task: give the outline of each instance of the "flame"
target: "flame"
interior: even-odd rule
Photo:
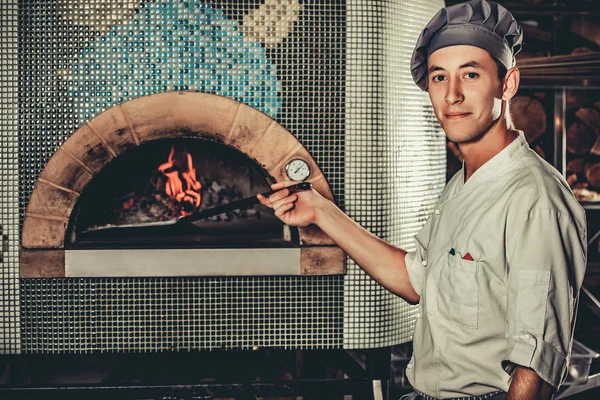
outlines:
[[[165,190],[167,195],[172,199],[180,203],[191,205],[194,210],[189,211],[182,208],[181,215],[183,216],[191,214],[196,209],[200,206],[201,199],[200,189],[203,187],[197,179],[192,156],[189,152],[185,151],[185,156],[187,161],[186,170],[184,171],[179,162],[175,158],[175,147],[172,146],[167,162],[160,165],[158,169],[167,179]]]

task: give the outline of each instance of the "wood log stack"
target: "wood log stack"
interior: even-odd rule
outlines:
[[[567,162],[566,174],[568,182],[578,199],[588,201],[600,201],[600,101],[591,98],[596,92],[568,90],[567,95],[567,107],[566,120],[566,134]]]

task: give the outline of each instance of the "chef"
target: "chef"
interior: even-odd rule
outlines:
[[[300,226],[316,224],[377,282],[406,301],[419,304],[420,316],[416,322],[413,339],[414,351],[406,372],[414,391],[409,397],[413,399],[548,399],[565,380],[572,344],[578,298],[586,267],[586,232],[585,213],[560,173],[531,150],[522,132],[515,130],[510,119],[509,104],[519,87],[519,71],[515,66],[515,55],[522,45],[522,29],[508,10],[493,1],[474,0],[444,8],[438,12],[421,32],[412,57],[411,70],[415,83],[428,93],[436,116],[448,139],[457,144],[464,158],[463,168],[449,181],[426,224],[415,237],[416,252],[406,252],[372,235],[353,221],[332,203],[313,190],[290,195],[285,187],[292,182],[279,182],[272,187],[279,192],[261,200],[286,224]]]

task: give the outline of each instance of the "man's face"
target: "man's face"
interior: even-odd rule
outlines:
[[[429,55],[428,65],[429,95],[437,118],[450,141],[458,143],[464,143],[481,138],[501,115],[502,94],[503,84],[498,77],[496,64],[488,52],[477,47],[465,45],[459,45],[442,48]]]

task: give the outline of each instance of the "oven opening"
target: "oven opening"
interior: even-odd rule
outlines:
[[[235,149],[213,141],[195,138],[171,138],[151,141],[123,153],[106,165],[85,188],[75,206],[66,232],[65,249],[166,248],[243,248],[296,247],[298,242],[297,229],[289,227],[276,218],[271,210],[259,204],[245,208],[232,210],[189,223],[175,223],[176,219],[269,191],[268,176],[257,163]]]

